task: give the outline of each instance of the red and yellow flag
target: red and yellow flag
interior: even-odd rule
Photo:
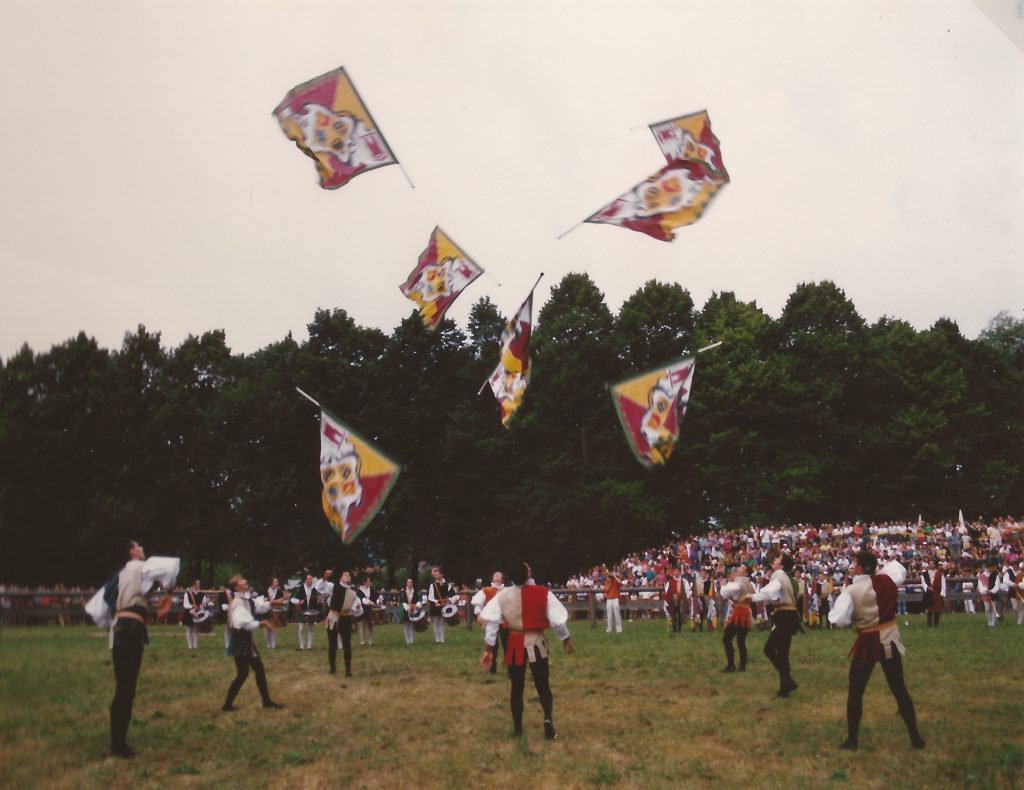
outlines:
[[[357,175],[398,161],[388,146],[344,69],[340,68],[293,88],[275,109],[274,114],[287,137],[293,141],[302,152],[314,160],[322,189],[338,189]]]
[[[679,427],[687,406],[696,359],[691,357],[676,361],[621,382],[611,388],[612,399],[630,447],[637,459],[645,466],[663,465],[671,455],[679,435]]]
[[[513,416],[520,406],[529,380],[529,344],[532,328],[532,305],[532,291],[502,332],[500,361],[489,379],[490,386],[500,408],[502,423],[507,429]]]
[[[401,292],[418,306],[425,328],[433,330],[440,324],[446,311],[464,289],[482,274],[483,270],[456,245],[439,227],[435,227],[426,248],[421,254],[417,265],[404,284],[399,286]]]
[[[719,141],[712,131],[709,117],[706,110],[657,123],[649,126],[668,163],[690,161],[702,164],[712,173],[716,174],[723,184],[730,180],[723,162]]]
[[[323,485],[322,504],[325,515],[345,544],[350,544],[368,525],[380,509],[397,480],[401,467],[368,442],[326,411],[322,409],[320,428],[321,443],[320,464],[321,480]]]

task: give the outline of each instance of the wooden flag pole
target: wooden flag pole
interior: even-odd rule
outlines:
[[[541,272],[534,284],[531,288],[523,302],[520,306],[520,310],[523,303],[529,299],[532,295],[540,281],[544,277],[544,272]],[[485,387],[487,387],[490,382],[490,375],[484,381],[477,393],[478,397],[482,393]],[[532,323],[532,314],[531,316],[531,325]]]
[[[697,354],[717,347],[722,345],[723,341],[718,341],[707,346],[698,349],[695,353]]]
[[[298,387],[295,388],[297,392],[315,405],[322,410],[322,405],[318,402],[308,394]]]

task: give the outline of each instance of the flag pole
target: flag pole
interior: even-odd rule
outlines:
[[[699,349],[695,352],[697,354],[717,347],[722,345],[723,341],[718,341],[706,346]]]
[[[524,304],[532,295],[540,281],[544,277],[544,272],[541,272],[534,284],[529,291],[527,296],[523,301]],[[483,392],[484,388],[489,385],[491,376],[488,376],[484,381],[477,393],[478,397]],[[532,315],[531,317],[531,324],[532,322]],[[522,302],[520,306],[522,306]]]
[[[586,222],[586,219],[578,222],[562,233],[560,235],[556,236],[556,240],[560,240],[578,227]]]
[[[399,166],[401,171],[405,177],[411,188],[415,189],[415,186],[405,169],[401,162],[396,158],[395,162]]]
[[[295,388],[297,392],[315,405],[322,410],[322,405],[318,402],[308,394],[298,387],[296,386]]]

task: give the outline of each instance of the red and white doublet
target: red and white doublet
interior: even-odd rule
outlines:
[[[521,666],[548,657],[548,646],[543,632],[549,627],[553,629],[558,639],[563,641],[569,637],[567,625],[568,613],[563,604],[545,587],[534,585],[506,587],[497,592],[484,607],[480,615],[485,624],[485,644],[494,647],[502,620],[508,624],[509,636],[505,659],[505,665]]]
[[[744,576],[738,576],[735,580],[721,587],[721,593],[724,598],[733,601],[733,607],[726,625],[748,630],[752,628],[752,621],[750,603],[755,590],[748,578]]]
[[[892,658],[895,651],[901,655],[906,652],[896,621],[899,585],[905,578],[905,570],[898,562],[889,562],[877,575],[859,575],[843,590],[829,614],[831,624],[841,627],[852,625],[859,634],[849,654],[854,660],[865,662]]]

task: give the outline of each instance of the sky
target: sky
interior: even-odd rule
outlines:
[[[511,4],[464,0],[346,2],[235,0],[10,0],[0,5],[0,90],[6,123],[0,125],[0,359],[28,344],[40,352],[83,331],[109,349],[142,323],[172,349],[189,335],[223,328],[232,351],[248,354],[291,333],[301,342],[316,308],[344,308],[358,323],[391,331],[413,308],[398,290],[438,224],[486,270],[448,312],[463,329],[473,302],[486,295],[508,316],[542,271],[536,306],[567,272],[588,272],[614,311],[649,279],[682,284],[700,308],[713,292],[730,291],[777,317],[799,282],[834,280],[869,322],[891,315],[923,329],[945,316],[974,338],[999,310],[1024,318],[1024,53],[991,13],[970,0],[906,2],[527,0]],[[707,108],[731,178],[702,218],[669,244],[611,225],[585,224],[556,237],[661,167],[663,160],[647,124]],[[321,190],[312,163],[285,138],[271,112],[290,88],[344,65],[402,165],[371,171],[336,191]]]

